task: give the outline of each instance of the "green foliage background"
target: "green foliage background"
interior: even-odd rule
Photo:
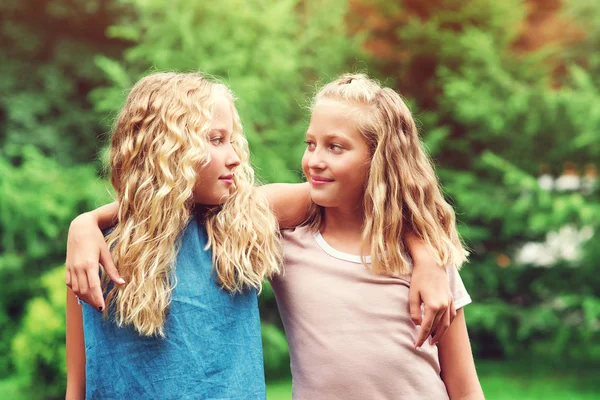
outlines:
[[[473,254],[461,274],[475,302],[467,308],[467,320],[478,360],[524,358],[568,361],[597,370],[600,359],[600,279],[595,269],[600,255],[599,234],[582,244],[580,257],[575,260],[559,259],[545,267],[519,262],[516,254],[526,242],[541,242],[565,225],[600,230],[599,191],[542,191],[536,179],[540,164],[547,164],[552,175],[559,175],[565,162],[574,162],[578,168],[600,160],[600,5],[593,0],[537,1],[440,0],[430,1],[250,0],[194,1],[124,0],[48,1],[0,1],[0,282],[0,380],[16,381],[17,391],[31,398],[60,398],[64,390],[64,251],[70,219],[111,199],[100,161],[113,119],[131,84],[146,73],[159,70],[204,71],[224,79],[235,93],[258,173],[264,182],[295,182],[301,180],[299,161],[304,147],[302,139],[309,115],[306,107],[317,86],[345,71],[366,70],[401,92],[410,103],[449,200],[456,207],[460,231]],[[281,329],[272,292],[267,288],[261,297],[267,378],[289,376],[287,344]],[[535,29],[547,19],[546,31]]]

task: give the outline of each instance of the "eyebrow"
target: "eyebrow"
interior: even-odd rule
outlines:
[[[352,140],[349,138],[345,135],[341,133],[333,132],[325,134],[326,139],[330,139],[329,140],[333,139]],[[312,133],[310,132],[306,132],[306,136],[312,135]]]
[[[211,133],[219,133],[225,135],[227,135],[229,132],[227,130],[223,129],[212,129],[208,132]]]

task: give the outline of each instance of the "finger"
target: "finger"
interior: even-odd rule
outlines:
[[[72,273],[71,276],[71,289],[76,296],[79,296],[79,287],[77,278],[75,273]]]
[[[444,336],[448,329],[450,325],[450,309],[448,308],[443,314],[438,324],[438,328],[434,330],[434,334],[430,342],[433,346],[433,344],[439,343],[440,339]]]
[[[415,290],[414,291],[410,290],[409,293],[409,304],[411,320],[413,321],[415,325],[422,325],[422,317],[421,300],[419,292]]]
[[[89,293],[91,303],[89,304],[96,308],[98,311],[103,312],[105,307],[105,303],[103,295],[99,276],[97,271],[92,270],[88,270],[87,278],[90,292]]]
[[[72,284],[71,279],[71,273],[68,268],[67,270],[66,268],[65,282],[67,287],[71,288]]]
[[[79,292],[75,294],[83,301],[90,305],[92,304],[92,300],[89,295],[89,285],[87,279],[87,275],[84,270],[78,271],[76,273],[76,278],[78,286]]]
[[[442,318],[447,309],[448,308],[440,308],[437,312],[434,318],[431,329],[431,335],[433,336],[437,330],[439,325],[440,321]]]
[[[103,267],[105,271],[112,281],[117,284],[121,285],[126,283],[124,279],[120,275],[113,262],[112,257],[108,248],[105,243],[100,250],[100,263]]]
[[[426,306],[425,308],[425,315],[423,319],[423,323],[421,325],[415,346],[417,348],[423,345],[426,339],[431,333],[431,329],[435,316],[434,311]]]

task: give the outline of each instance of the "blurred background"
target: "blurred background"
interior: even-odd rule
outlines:
[[[309,114],[305,108],[317,86],[346,71],[367,71],[403,94],[411,106],[449,201],[456,207],[459,230],[473,254],[461,273],[474,302],[465,309],[480,378],[488,399],[596,399],[600,394],[600,275],[597,269],[600,251],[600,207],[597,174],[600,158],[600,5],[597,0],[351,0],[225,0],[215,1],[169,0],[0,0],[0,396],[5,399],[52,399],[65,397],[65,304],[64,259],[69,223],[76,215],[108,202],[111,194],[102,166],[111,125],[129,87],[149,70],[205,71],[223,78],[240,98],[238,104],[259,176],[264,181],[300,182],[300,161]],[[272,293],[268,287],[261,296],[265,365],[270,399],[290,399],[289,354]]]

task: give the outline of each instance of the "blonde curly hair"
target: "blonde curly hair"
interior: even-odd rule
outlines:
[[[103,275],[103,286],[107,292],[107,301],[113,310],[115,321],[120,326],[131,325],[143,336],[164,336],[164,322],[175,283],[174,268],[181,234],[194,214],[193,191],[198,170],[210,162],[207,139],[211,123],[211,114],[215,96],[224,95],[230,102],[234,122],[232,137],[235,150],[241,161],[235,172],[234,184],[225,203],[217,206],[205,206],[205,211],[199,215],[207,230],[216,278],[223,288],[233,293],[249,288],[261,289],[263,280],[279,272],[281,261],[278,225],[265,198],[254,189],[254,172],[249,163],[249,149],[234,102],[234,96],[224,84],[216,82],[199,73],[155,73],[141,79],[132,89],[114,127],[110,150],[111,181],[119,203],[118,224],[106,238],[114,260],[127,284],[109,288],[109,277]]]
[[[367,142],[372,158],[363,203],[365,216],[362,234],[361,254],[365,255],[367,248],[371,257],[372,272],[396,276],[410,274],[411,262],[403,238],[410,232],[416,234],[433,250],[432,254],[439,265],[461,267],[467,255],[457,232],[454,209],[445,201],[431,161],[423,149],[416,126],[410,111],[399,94],[363,74],[345,74],[319,90],[313,101],[313,109],[321,99],[337,100],[365,106],[366,111],[359,116],[358,130]],[[305,224],[317,231],[321,226],[324,209],[313,203]]]

